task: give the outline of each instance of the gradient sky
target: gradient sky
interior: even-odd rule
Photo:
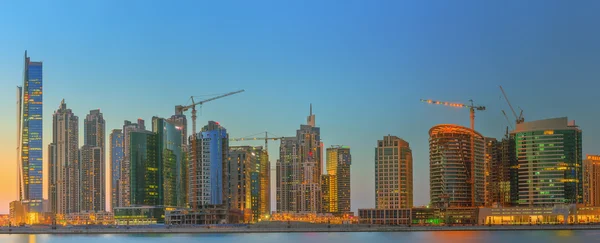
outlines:
[[[175,105],[187,103],[189,96],[218,94],[244,88],[247,92],[205,104],[197,123],[200,127],[210,119],[218,121],[227,128],[231,137],[241,137],[267,130],[280,136],[291,136],[304,123],[312,102],[325,146],[341,144],[350,146],[353,158],[352,177],[352,209],[374,207],[374,150],[377,140],[388,134],[399,136],[409,142],[413,150],[415,205],[426,205],[429,200],[428,130],[438,123],[455,123],[468,126],[468,110],[429,105],[419,102],[420,97],[464,103],[471,99],[489,109],[476,114],[476,129],[486,136],[501,138],[508,123],[500,112],[503,108],[510,114],[498,86],[503,85],[514,106],[523,107],[526,120],[566,116],[577,121],[583,130],[584,153],[600,153],[600,116],[597,99],[600,86],[600,1],[486,1],[472,0],[450,1],[344,1],[208,1],[153,3],[145,1],[0,1],[0,115],[0,213],[8,213],[8,203],[16,198],[16,127],[15,86],[22,84],[23,52],[27,49],[33,61],[44,61],[44,156],[47,163],[47,145],[51,140],[51,116],[62,98],[80,119],[81,132],[85,115],[92,109],[100,108],[106,120],[107,130],[121,128],[124,119],[144,118],[149,125],[152,116],[169,117]],[[271,143],[272,167],[278,154],[278,143]]]

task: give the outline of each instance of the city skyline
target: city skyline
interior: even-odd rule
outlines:
[[[489,109],[476,115],[476,130],[486,137],[501,138],[508,124],[499,110],[509,110],[497,86],[503,85],[513,103],[523,108],[526,121],[565,116],[575,119],[585,132],[583,154],[599,154],[600,128],[596,127],[593,98],[598,87],[597,54],[600,35],[588,31],[598,21],[591,9],[582,5],[575,16],[566,17],[561,3],[542,4],[545,6],[509,3],[524,8],[513,13],[516,20],[504,22],[486,18],[482,21],[473,21],[483,17],[473,11],[463,16],[460,10],[446,2],[447,12],[434,7],[428,15],[424,6],[388,2],[362,10],[360,4],[349,4],[338,20],[326,16],[335,6],[325,4],[325,10],[313,12],[310,6],[294,6],[266,16],[275,18],[290,14],[290,19],[278,24],[253,20],[249,23],[225,22],[216,30],[203,25],[191,36],[212,36],[201,43],[209,46],[193,45],[194,41],[165,38],[151,41],[150,46],[142,45],[139,38],[103,39],[109,44],[122,43],[113,49],[91,50],[106,45],[101,42],[80,43],[96,35],[78,36],[79,24],[66,24],[64,35],[46,35],[45,26],[54,31],[66,18],[52,18],[35,28],[39,33],[24,36],[17,26],[6,30],[7,40],[0,41],[3,56],[0,60],[0,112],[10,115],[1,122],[0,133],[11,135],[0,139],[0,170],[15,172],[15,149],[14,88],[22,79],[22,51],[28,49],[33,60],[43,60],[44,66],[44,179],[47,186],[47,146],[51,141],[51,113],[64,97],[74,113],[81,116],[91,110],[100,108],[105,115],[107,132],[121,127],[124,120],[144,119],[149,122],[152,116],[171,117],[174,105],[185,104],[189,96],[218,93],[241,88],[247,89],[246,94],[204,106],[198,124],[211,120],[221,121],[232,137],[241,137],[267,130],[280,136],[292,136],[305,115],[309,102],[314,104],[325,145],[346,144],[352,148],[353,161],[352,180],[365,183],[352,183],[352,209],[374,207],[373,149],[378,139],[387,134],[398,136],[411,144],[415,167],[415,206],[429,203],[427,131],[434,125],[447,123],[468,126],[468,114],[465,110],[426,106],[417,99],[426,98],[462,102],[472,98],[477,104],[486,105]],[[98,35],[122,34],[131,25],[120,11],[113,21],[100,23],[101,15],[90,16],[88,24],[101,28]],[[0,191],[0,212],[8,212],[8,202],[16,199],[16,176],[7,173],[0,181],[7,186]],[[481,3],[469,8],[491,11],[493,16],[504,14],[507,9],[493,4]],[[236,11],[223,16],[205,15],[204,20],[218,20],[237,15],[248,18],[256,14]],[[278,146],[270,146],[271,164],[278,158]],[[142,36],[158,37],[150,28],[136,31]],[[7,8],[16,14],[23,6],[12,2]],[[106,27],[115,27],[119,21],[126,23],[124,27],[109,32]],[[319,38],[313,42],[301,37],[315,33]],[[447,31],[430,29],[432,24],[449,27]],[[161,44],[162,49],[150,54],[148,47]],[[243,42],[229,40],[234,35],[246,36]],[[15,15],[7,14],[0,17],[1,22],[7,22]],[[159,22],[151,22],[161,33],[166,31]],[[81,53],[94,57],[81,63]],[[546,22],[554,28],[538,28],[538,24]],[[401,34],[386,33],[389,28],[399,29]],[[33,13],[44,13],[41,6],[32,8]],[[544,90],[534,94],[530,92],[543,85]],[[68,17],[82,17],[79,13],[67,13]],[[579,28],[566,28],[566,23],[576,24]],[[299,22],[312,14],[316,19]],[[352,18],[353,14],[365,14],[364,18]],[[577,38],[577,45],[572,45],[569,38]],[[152,16],[141,16],[140,21],[149,20]],[[463,28],[453,28],[454,24],[466,24]],[[400,24],[410,20],[416,26]],[[142,94],[128,94],[139,88]],[[393,11],[408,8],[399,15]],[[245,26],[256,32],[243,32]],[[182,33],[180,29],[174,29],[172,34]],[[462,37],[467,31],[479,31]],[[574,94],[563,100],[564,93]],[[221,56],[229,47],[234,50]],[[44,43],[32,39],[48,39]],[[272,26],[276,36],[269,34]],[[180,85],[173,80],[185,80]],[[523,20],[531,15],[538,18]],[[250,50],[255,44],[258,51]],[[191,27],[187,22],[182,28]]]

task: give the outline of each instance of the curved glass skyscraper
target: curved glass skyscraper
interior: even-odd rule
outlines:
[[[437,207],[475,207],[483,205],[484,201],[484,139],[481,134],[468,128],[456,125],[445,124],[432,127],[429,132],[430,156],[430,189],[431,203]]]

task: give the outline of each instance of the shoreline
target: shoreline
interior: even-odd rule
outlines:
[[[416,226],[409,227],[403,226],[372,226],[370,227],[362,225],[358,226],[333,226],[329,229],[326,224],[319,227],[294,227],[290,228],[284,227],[242,227],[220,228],[216,227],[212,228],[198,227],[162,227],[158,228],[154,227],[145,227],[113,228],[103,227],[84,229],[86,228],[60,228],[56,229],[42,228],[6,227],[0,227],[0,234],[79,234],[83,235],[88,234],[240,234],[263,233],[316,233],[371,232],[418,232],[441,231],[522,231],[527,230],[531,231],[564,230],[600,230],[600,225],[515,225],[493,226]]]

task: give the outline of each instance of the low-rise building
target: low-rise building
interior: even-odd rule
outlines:
[[[358,218],[354,216],[353,212],[348,212],[344,213],[273,213],[271,217],[270,221],[293,222],[302,222],[320,224],[354,224],[358,223]]]
[[[206,207],[197,210],[183,209],[176,209],[167,211],[165,217],[165,224],[170,225],[202,225],[225,224],[236,224],[242,221],[244,216],[242,211],[237,209],[229,210],[225,207],[221,206],[214,206],[212,207]]]
[[[359,209],[359,222],[366,224],[389,225],[430,225],[453,224],[478,224],[478,208],[448,208],[444,209],[430,208],[422,208],[389,209]]]
[[[75,225],[111,225],[115,224],[114,213],[108,212],[101,211],[103,212],[85,212],[73,213],[67,214],[61,222],[57,221],[58,224]]]
[[[114,209],[114,220],[117,225],[148,225],[161,223],[165,222],[165,207],[143,206],[139,206],[137,207],[133,206],[131,207],[119,207]]]
[[[411,224],[412,210],[413,209],[407,208],[403,209],[359,209],[359,222],[367,224],[390,225],[407,225]]]

